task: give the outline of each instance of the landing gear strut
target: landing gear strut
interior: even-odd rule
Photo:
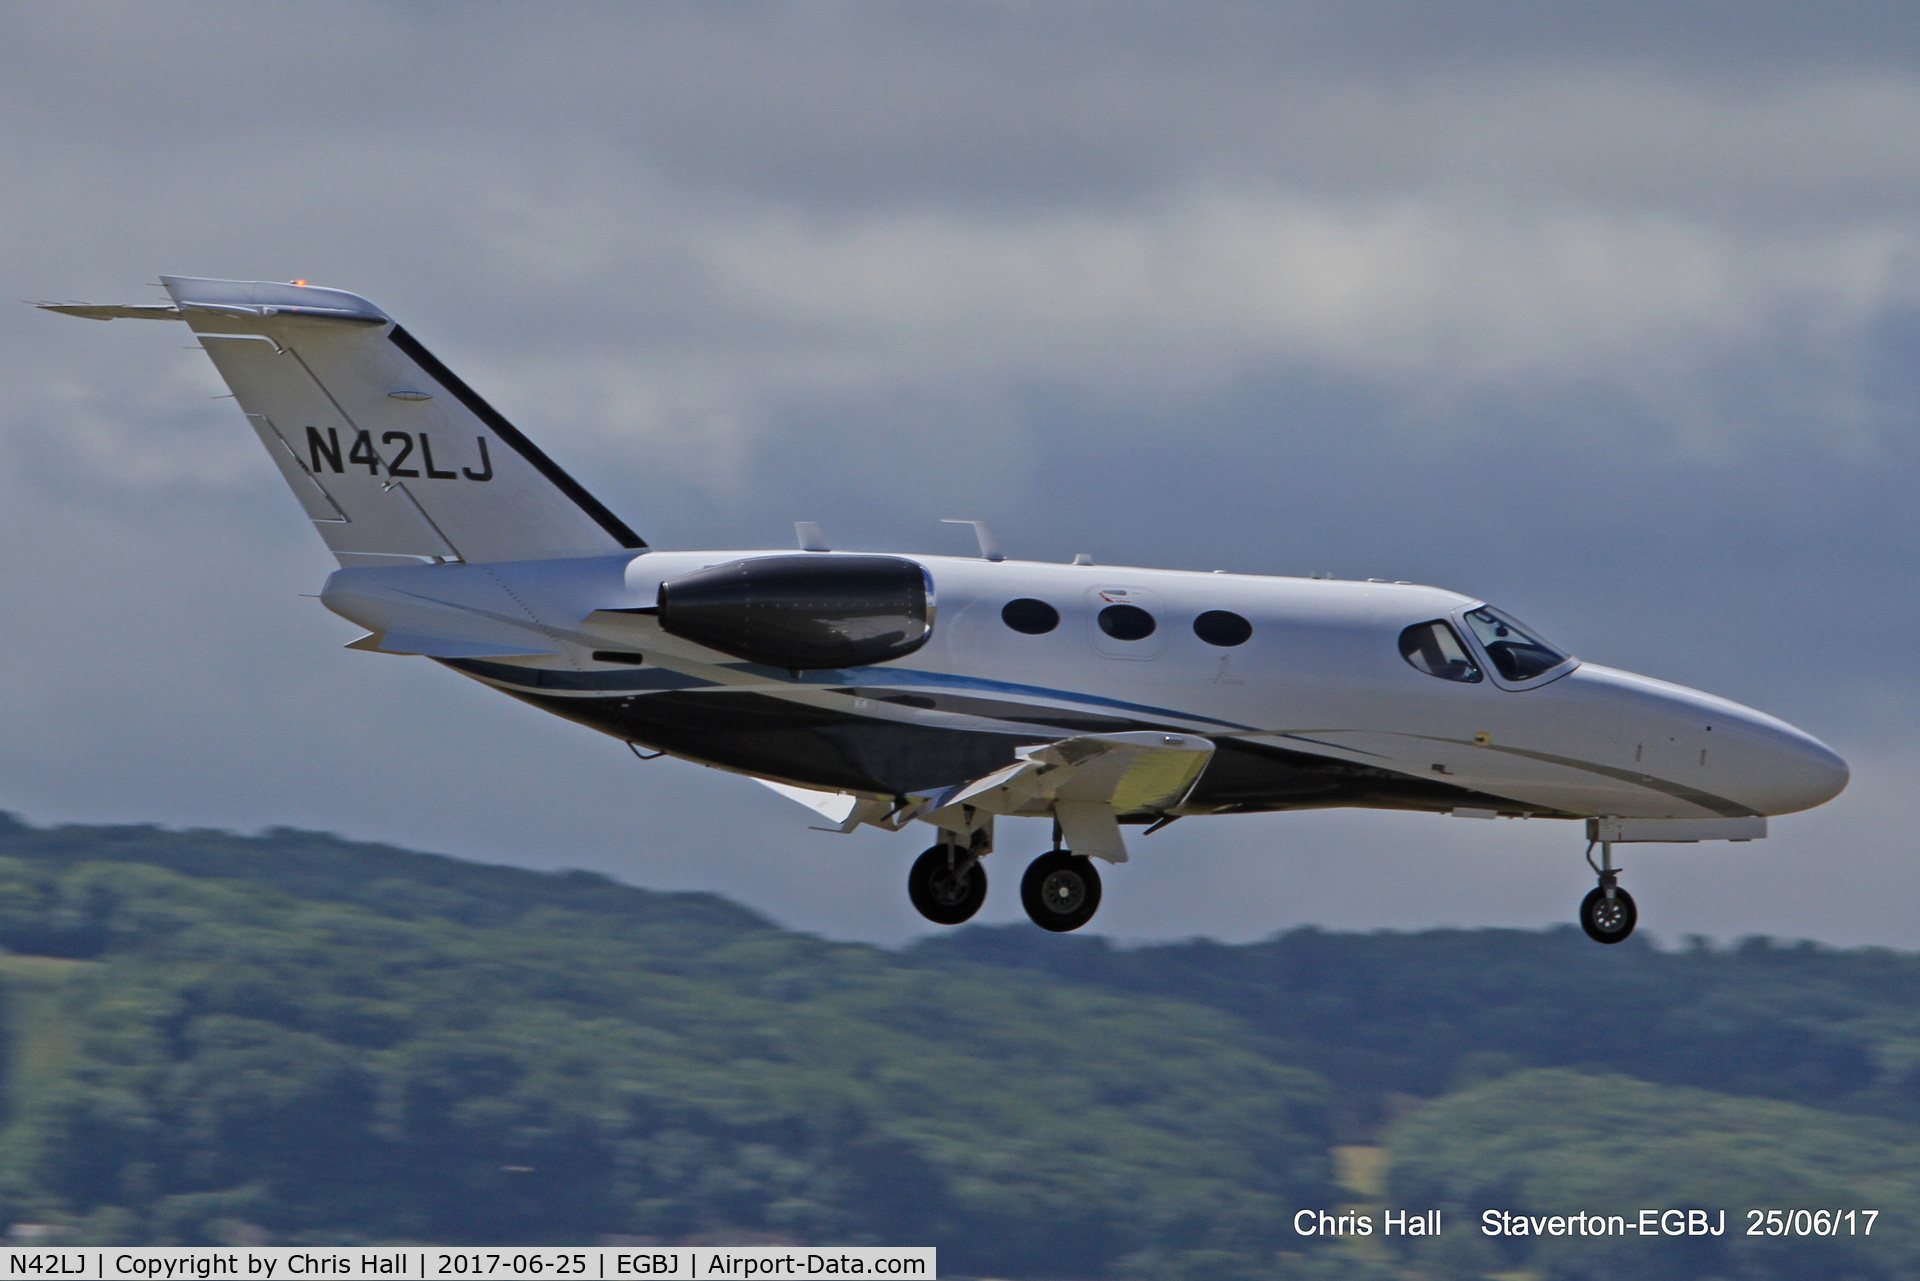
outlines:
[[[1637,923],[1637,908],[1631,896],[1617,885],[1618,870],[1612,865],[1612,842],[1601,842],[1602,864],[1593,865],[1591,842],[1586,857],[1599,879],[1599,885],[1584,898],[1580,908],[1580,922],[1583,930],[1594,941],[1604,944],[1618,944],[1631,935]]]
[[[987,893],[987,875],[979,860],[985,846],[977,844],[970,850],[951,844],[942,843],[929,848],[913,863],[908,880],[909,897],[914,907],[928,920],[941,925],[958,925],[972,918],[984,903]]]
[[[1034,860],[1023,876],[1021,887],[1022,905],[1035,925],[1052,932],[1070,932],[1083,926],[1093,918],[1101,901],[1101,881],[1089,858],[1059,848]]]

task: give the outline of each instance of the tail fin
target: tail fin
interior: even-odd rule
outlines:
[[[383,311],[355,294],[297,284],[162,277],[177,316],[191,326],[322,537],[344,565],[373,565],[407,559],[483,561],[533,559],[642,549],[647,545]],[[162,310],[71,306],[56,309],[104,319]]]

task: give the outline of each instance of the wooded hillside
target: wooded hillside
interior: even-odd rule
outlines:
[[[1302,930],[1248,947],[1195,943],[1128,949],[1019,927],[959,930],[898,952],[799,936],[714,896],[652,893],[585,873],[540,874],[277,829],[254,837],[143,828],[35,828],[0,821],[0,948],[6,1086],[0,1144],[0,1212],[75,1242],[311,1242],[876,1241],[940,1246],[943,1274],[1065,1278],[1470,1277],[1530,1268],[1538,1276],[1770,1277],[1917,1273],[1920,957],[1749,942],[1731,949],[1595,948],[1571,931],[1344,935]],[[1485,1204],[1544,1214],[1644,1204],[1745,1206],[1815,1196],[1883,1211],[1872,1240],[1619,1242],[1588,1250],[1478,1237],[1468,1222]],[[1295,1209],[1353,1204],[1444,1207],[1451,1232],[1435,1242],[1324,1244],[1292,1232]],[[1353,1174],[1384,1156],[1384,1185]]]

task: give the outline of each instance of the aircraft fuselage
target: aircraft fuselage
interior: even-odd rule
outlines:
[[[1819,741],[1770,716],[1696,690],[1572,660],[1530,682],[1503,681],[1463,616],[1482,602],[1442,589],[1414,585],[912,555],[930,582],[930,635],[907,657],[841,670],[790,671],[743,661],[663,632],[646,614],[624,615],[615,631],[589,616],[654,607],[662,584],[714,565],[794,552],[666,552],[546,561],[338,570],[322,600],[377,634],[480,638],[500,649],[547,647],[547,654],[441,656],[448,665],[524,700],[623,739],[715,766],[808,787],[890,797],[925,791],[1009,765],[1015,747],[1069,735],[1162,729],[1208,737],[1220,750],[1175,814],[1354,806],[1563,817],[1693,819],[1788,813],[1822,803],[1845,785],[1846,765]],[[1396,646],[1407,627],[1445,619],[1471,651],[1480,680],[1443,680],[1410,664]],[[1120,601],[1154,620],[1145,637],[1117,639],[1099,627],[1100,611]],[[1218,610],[1245,619],[1251,633],[1234,645],[1212,644],[1195,633],[1195,619]],[[1016,630],[1002,617],[1010,601],[1042,601],[1058,621],[1037,635]]]
[[[817,525],[799,524],[800,551],[670,552],[649,545],[379,307],[345,290],[281,282],[162,276],[170,303],[41,305],[72,316],[184,322],[230,387],[248,424],[339,564],[321,599],[369,631],[352,648],[428,657],[527,702],[631,743],[755,777],[829,819],[835,830],[928,823],[939,835],[908,872],[909,898],[930,921],[958,925],[982,906],[995,817],[1052,816],[1055,847],[1029,864],[1019,890],[1028,916],[1048,931],[1078,930],[1094,917],[1102,890],[1093,860],[1127,861],[1120,823],[1166,823],[1185,816],[1347,806],[1586,820],[1598,884],[1581,905],[1581,926],[1602,944],[1629,938],[1638,914],[1612,863],[1613,843],[1756,839],[1770,816],[1818,806],[1846,786],[1847,766],[1823,744],[1777,719],[1708,694],[1579,661],[1489,603],[1409,583],[1355,582],[1005,560],[979,525],[980,558],[830,552]]]

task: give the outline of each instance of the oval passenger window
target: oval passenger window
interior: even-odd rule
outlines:
[[[1442,619],[1408,626],[1399,637],[1399,650],[1405,660],[1413,667],[1434,676],[1453,681],[1472,683],[1482,681],[1482,673],[1469,655],[1453,628]]]
[[[1156,630],[1156,623],[1152,615],[1145,610],[1132,605],[1114,604],[1102,609],[1097,617],[1098,624],[1103,632],[1117,640],[1136,641],[1150,636]]]
[[[1252,628],[1249,620],[1231,611],[1213,610],[1202,613],[1194,620],[1193,629],[1196,636],[1209,644],[1221,647],[1231,647],[1243,644],[1252,636]]]
[[[1055,629],[1060,621],[1058,611],[1046,602],[1030,598],[1021,598],[1009,602],[1002,608],[1002,621],[1011,629],[1024,634],[1037,635],[1048,633]]]

